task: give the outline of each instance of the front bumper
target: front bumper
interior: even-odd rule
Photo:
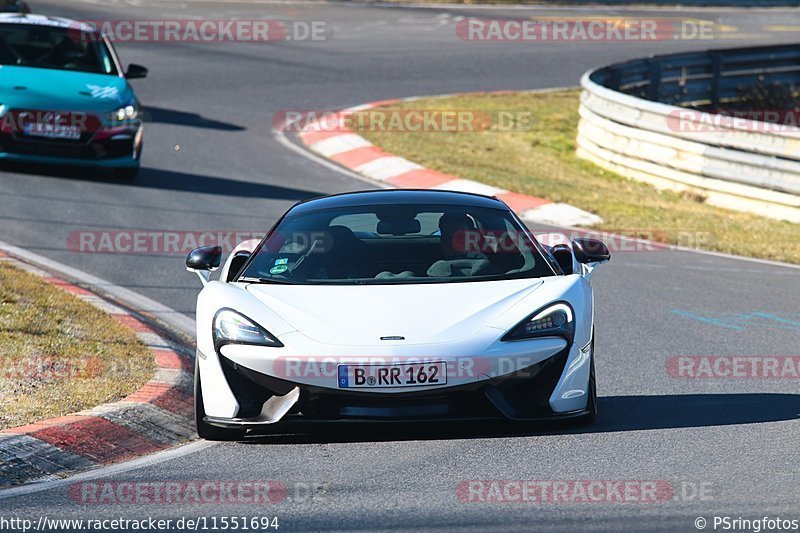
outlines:
[[[225,384],[232,394],[237,405],[235,416],[219,416],[214,412],[205,418],[206,423],[220,427],[258,428],[282,421],[380,421],[509,420],[528,421],[570,419],[587,415],[588,382],[591,353],[569,345],[533,364],[508,373],[438,388],[388,393],[366,390],[339,389],[279,378],[253,369],[220,354],[212,355],[213,360],[198,352],[198,357],[206,363],[218,363]],[[204,399],[206,379],[203,375]]]
[[[140,126],[133,130],[114,132],[102,131],[85,133],[79,141],[65,141],[26,137],[8,132],[0,132],[0,161],[65,166],[76,166],[102,168],[138,168],[142,147],[142,127]]]

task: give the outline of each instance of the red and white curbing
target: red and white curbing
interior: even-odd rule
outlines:
[[[500,198],[525,221],[560,226],[591,226],[601,223],[602,219],[596,215],[565,203],[555,203],[545,199],[514,192],[429,169],[396,155],[386,152],[344,126],[343,116],[377,107],[418,99],[417,97],[379,101],[344,109],[332,116],[326,116],[324,125],[314,120],[305,125],[299,135],[300,140],[307,148],[325,158],[370,179],[392,188],[437,189],[476,193]]]
[[[0,252],[0,260],[7,261],[56,285],[104,311],[124,325],[134,330],[142,341],[150,348],[157,365],[156,375],[139,390],[120,401],[102,405],[80,412],[23,426],[0,431],[0,489],[36,480],[57,479],[74,472],[101,465],[119,462],[161,450],[192,438],[195,433],[193,422],[193,400],[191,395],[193,363],[190,351],[176,341],[166,339],[144,321],[124,308],[83,288],[55,277],[51,273]]]

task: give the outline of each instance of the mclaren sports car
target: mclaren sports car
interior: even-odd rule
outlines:
[[[294,421],[408,421],[478,419],[592,421],[597,409],[594,364],[594,307],[591,280],[595,267],[611,258],[608,249],[601,241],[585,238],[555,240],[536,238],[504,202],[495,198],[459,192],[422,190],[380,190],[335,195],[300,202],[284,214],[262,239],[239,243],[222,264],[222,248],[214,246],[195,249],[186,259],[186,268],[198,274],[204,286],[197,299],[197,351],[195,381],[196,424],[200,437],[218,440],[242,438],[247,432],[279,427]]]

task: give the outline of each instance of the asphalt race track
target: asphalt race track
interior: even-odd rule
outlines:
[[[70,499],[67,484],[0,500],[0,515],[36,518],[279,516],[282,531],[340,528],[368,530],[494,528],[505,530],[645,530],[696,531],[694,519],[703,516],[711,531],[713,516],[800,518],[800,390],[797,379],[691,379],[671,377],[666,367],[670,357],[681,355],[753,356],[798,355],[800,283],[797,269],[684,251],[620,252],[594,276],[597,306],[597,366],[600,416],[596,426],[579,428],[460,425],[314,428],[308,433],[202,446],[101,479],[143,481],[202,480],[278,480],[289,488],[288,498],[272,505],[152,504],[84,505]],[[118,44],[123,61],[147,65],[150,77],[132,82],[151,119],[146,125],[142,173],[131,183],[80,174],[4,169],[0,174],[0,239],[139,292],[184,314],[192,315],[199,281],[184,270],[182,254],[81,253],[70,249],[69,236],[81,231],[150,230],[265,231],[291,203],[307,197],[371,187],[300,156],[277,143],[270,132],[274,113],[291,109],[333,109],[386,98],[451,92],[572,86],[587,68],[651,53],[791,41],[797,34],[766,29],[800,24],[797,9],[664,11],[663,15],[712,20],[727,28],[724,40],[647,43],[467,43],[455,37],[457,16],[510,17],[565,14],[555,9],[412,9],[346,4],[173,1],[35,1],[37,11],[82,19],[259,18],[326,22],[334,27],[333,38],[325,42]],[[670,483],[675,493],[659,502],[563,503],[464,503],[456,495],[462,480],[648,480]],[[569,16],[595,16],[613,11],[572,8]],[[641,17],[633,7],[614,13]]]

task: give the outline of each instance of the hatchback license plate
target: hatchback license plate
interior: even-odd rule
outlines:
[[[69,126],[44,123],[29,123],[24,125],[24,133],[29,136],[33,136],[49,138],[75,140],[79,140],[81,133],[79,126]]]

